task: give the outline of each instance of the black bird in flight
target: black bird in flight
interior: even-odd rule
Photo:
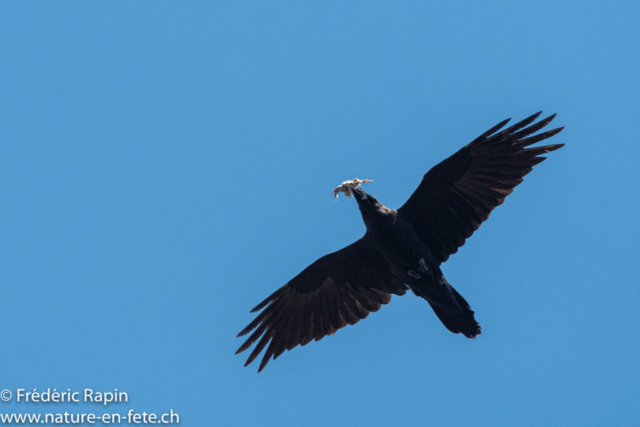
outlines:
[[[479,227],[536,165],[546,159],[540,155],[562,148],[564,144],[525,148],[561,132],[562,127],[531,136],[549,124],[556,114],[533,124],[540,112],[500,132],[510,119],[496,125],[426,173],[417,189],[402,207],[396,210],[385,207],[359,187],[365,180],[346,181],[333,192],[344,191],[347,196],[354,195],[366,226],[366,234],[353,244],[320,258],[254,308],[251,312],[263,310],[238,336],[243,336],[255,330],[235,354],[242,353],[258,340],[245,365],[250,364],[268,344],[258,372],[262,370],[271,358],[275,359],[285,351],[332,334],[349,324],[353,325],[390,301],[392,294],[402,295],[409,289],[427,301],[446,328],[455,333],[461,333],[468,338],[473,338],[482,332],[468,303],[446,280],[440,267]]]

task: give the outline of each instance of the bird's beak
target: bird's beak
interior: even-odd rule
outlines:
[[[365,200],[366,198],[366,194],[362,191],[363,190],[359,187],[353,190],[352,191],[352,192],[356,198],[360,200]]]

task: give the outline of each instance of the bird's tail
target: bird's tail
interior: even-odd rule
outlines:
[[[474,338],[481,333],[481,327],[475,319],[474,314],[466,300],[442,277],[442,286],[430,285],[428,290],[414,288],[414,292],[419,296],[427,300],[435,313],[447,329],[454,333],[461,333],[468,338]],[[434,287],[439,288],[434,291]]]

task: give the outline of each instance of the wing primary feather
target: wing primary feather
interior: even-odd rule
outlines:
[[[555,129],[527,138],[520,140],[514,144],[515,147],[520,148],[529,146],[541,141],[549,138],[553,136],[562,131],[564,127],[559,128]],[[556,145],[564,146],[564,144],[558,144]]]
[[[507,124],[511,119],[512,118],[508,118],[499,123],[485,132],[481,135],[475,139],[469,144],[466,146],[469,146],[481,141],[485,140],[487,137],[493,134],[499,130]]]
[[[330,302],[329,296],[331,292],[328,292],[321,296],[323,300],[322,307],[323,314],[322,316],[323,320],[322,331],[321,329],[322,337],[321,338],[327,335],[331,335],[337,331],[333,326],[332,321],[333,323],[332,316],[333,308]]]
[[[261,313],[246,327],[236,336],[240,337],[245,335],[251,331],[256,327],[268,317],[275,311],[277,310],[277,306],[275,305],[266,309]],[[277,304],[280,305],[282,304]]]
[[[246,327],[235,337],[241,337],[245,335],[250,332],[264,320],[264,316],[266,316],[267,312],[263,312],[262,314],[261,312],[261,316],[257,317]]]
[[[535,166],[547,159],[547,157],[541,156],[535,156],[537,157],[532,157],[529,161],[529,167],[533,168]]]
[[[478,202],[483,205],[485,204],[484,197],[480,195],[472,189],[472,187],[460,184],[458,186],[457,193],[459,193],[460,197],[465,199],[466,204],[466,208],[465,211],[470,218],[470,220],[474,225],[475,228],[477,223],[478,225],[483,221],[481,212],[477,205],[478,203],[472,203],[466,202],[466,200],[474,201]]]
[[[534,121],[541,115],[542,111],[536,113],[513,125],[497,134],[496,136],[501,135],[507,135],[515,132],[527,126]]]
[[[274,351],[273,358],[274,360],[286,350],[289,342],[291,340],[291,336],[294,329],[294,323],[296,318],[294,309],[294,313],[290,313],[284,320],[278,327],[277,332],[273,339]]]
[[[254,342],[258,340],[263,333],[264,333],[268,326],[268,324],[266,323],[261,323],[260,325],[253,333],[243,344],[236,352],[235,354],[238,354],[243,352],[249,348]]]
[[[519,140],[540,130],[548,125],[556,116],[556,114],[554,114],[518,132],[513,134],[511,138],[513,140]]]
[[[303,321],[300,317],[300,312],[304,309],[301,305],[292,313],[293,323],[292,330],[287,343],[287,350],[291,350],[296,346],[300,344],[300,334],[302,329],[302,325]]]
[[[504,132],[498,133],[488,138],[476,148],[478,154],[481,154],[485,157],[490,156],[496,153],[508,153],[515,154],[518,150],[518,144],[520,140],[540,130],[545,127],[555,118],[555,114],[554,114],[530,126],[513,133],[508,133]]]
[[[274,346],[273,349],[273,360],[277,359],[283,352],[287,350],[287,345],[288,335],[287,331],[290,329],[291,325],[290,319],[287,319],[287,323],[273,340],[272,342]]]
[[[330,311],[329,311],[331,323],[334,330],[334,332],[340,329],[345,326],[340,320],[340,314],[337,292],[329,292],[327,294],[328,306],[330,307]]]
[[[273,312],[272,312],[265,318],[257,329],[253,333],[238,350],[236,354],[240,353],[244,351],[248,348],[267,330],[266,335],[272,330],[272,326],[277,323],[282,316],[283,316],[284,310],[278,310]]]
[[[515,179],[508,181],[503,181],[499,180],[480,174],[470,173],[469,176],[470,181],[476,181],[478,182],[494,188],[513,188],[522,182],[522,178]]]
[[[259,311],[279,296],[283,291],[287,285],[284,285],[284,286],[277,290],[259,304],[250,311],[250,313],[253,313]]]
[[[543,147],[547,149],[547,153],[550,152],[557,150],[565,146],[564,142],[563,144],[558,144],[550,145]]]
[[[316,315],[315,317],[316,321],[314,323],[313,333],[313,337],[317,342],[322,336],[322,332],[324,329],[324,324],[323,307],[324,303],[321,298],[318,298],[314,307],[314,311]]]
[[[247,366],[255,360],[255,359],[261,352],[272,337],[272,331],[268,330],[260,340],[256,346],[253,350],[244,366],[246,367]]]
[[[258,372],[259,373],[266,365],[270,359],[273,353],[273,348],[274,340],[271,340],[267,349],[264,354],[259,367]],[[262,344],[262,339],[260,343],[259,345]],[[261,346],[264,347],[264,345]],[[259,349],[262,350],[262,348]],[[258,354],[260,353],[259,351]]]
[[[311,307],[309,310],[307,321],[302,327],[300,343],[301,346],[304,346],[313,340],[313,332],[314,318],[315,312]]]
[[[274,340],[272,340],[269,345],[263,356],[259,366],[258,373],[262,371],[269,361],[274,352],[273,343],[274,345]]]

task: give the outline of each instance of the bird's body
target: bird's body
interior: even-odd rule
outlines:
[[[353,191],[368,231],[362,239],[367,239],[371,247],[378,251],[387,264],[392,274],[404,283],[418,296],[427,300],[444,325],[453,333],[462,333],[469,338],[473,338],[480,333],[480,327],[475,320],[474,315],[468,304],[446,280],[434,255],[416,232],[413,226],[405,219],[404,215],[379,203],[377,199],[358,187]]]
[[[332,334],[346,325],[356,323],[389,302],[392,294],[402,295],[409,289],[426,300],[447,329],[470,338],[476,337],[481,330],[467,301],[447,282],[440,267],[473,233],[489,215],[538,163],[546,159],[538,155],[560,149],[564,144],[525,148],[560,132],[561,128],[530,136],[551,122],[555,115],[531,125],[540,114],[538,113],[498,133],[508,120],[495,126],[429,171],[413,194],[401,208],[394,210],[379,203],[376,198],[364,192],[360,185],[370,180],[346,181],[333,191],[335,196],[340,192],[356,198],[366,229],[365,235],[353,244],[319,259],[253,309],[261,312],[238,336],[254,331],[236,353],[243,352],[257,342],[245,365],[249,364],[266,348],[259,370],[272,358],[276,358],[285,351]]]

